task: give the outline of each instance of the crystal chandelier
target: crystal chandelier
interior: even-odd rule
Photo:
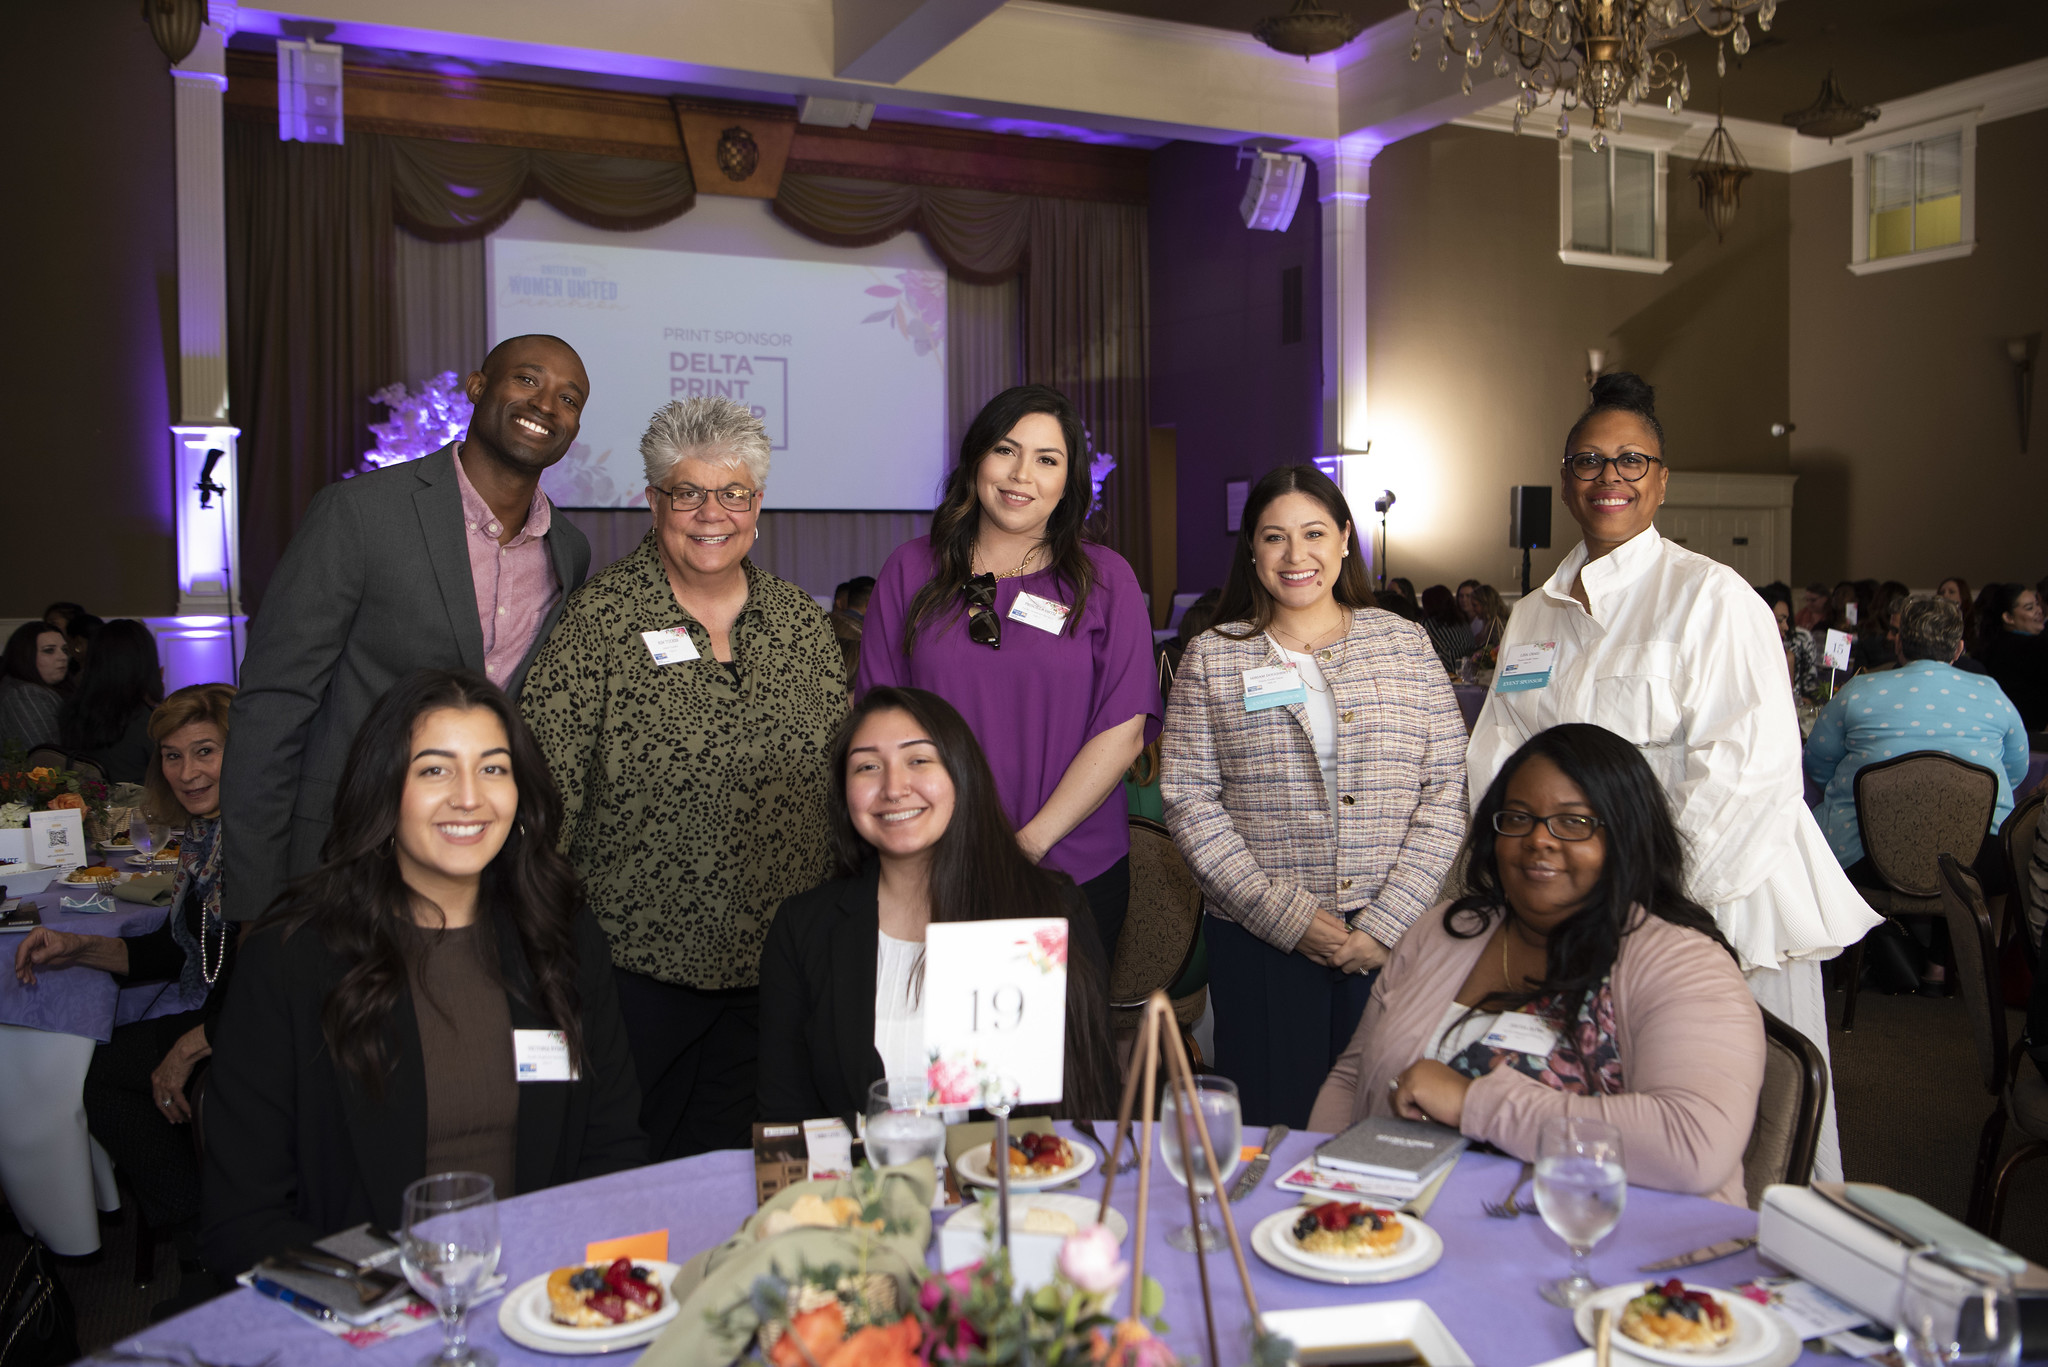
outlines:
[[[1493,51],[1493,74],[1503,77],[1519,70],[1514,127],[1518,133],[1526,116],[1558,96],[1562,108],[1556,129],[1559,140],[1570,138],[1572,112],[1582,106],[1590,110],[1591,148],[1604,149],[1608,130],[1622,131],[1620,103],[1646,100],[1652,91],[1667,90],[1666,106],[1675,114],[1691,93],[1686,65],[1668,52],[1651,49],[1694,28],[1717,39],[1717,68],[1725,76],[1727,45],[1742,56],[1752,46],[1747,21],[1752,12],[1759,30],[1769,30],[1778,0],[1408,0],[1418,31],[1409,59],[1420,60],[1427,35],[1434,29],[1441,45],[1437,69],[1463,61],[1461,89],[1468,94],[1486,52]]]

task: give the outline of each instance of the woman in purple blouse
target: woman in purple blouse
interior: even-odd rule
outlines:
[[[1087,898],[1106,951],[1113,957],[1129,897],[1128,828],[1124,802],[1115,800],[1125,771],[1159,730],[1161,711],[1144,598],[1130,566],[1114,552],[1083,539],[1092,497],[1085,434],[1071,401],[1048,386],[1019,386],[995,396],[971,424],[928,535],[900,545],[878,575],[866,622],[855,695],[881,685],[920,687],[943,696],[967,719],[989,760],[1004,806],[1027,856],[1074,878]]]

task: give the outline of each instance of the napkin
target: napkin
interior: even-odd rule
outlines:
[[[113,896],[121,901],[157,906],[169,906],[172,897],[175,879],[175,874],[166,872],[139,875],[126,881],[115,883],[112,889]]]

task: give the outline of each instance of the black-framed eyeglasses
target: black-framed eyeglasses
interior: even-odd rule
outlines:
[[[1605,457],[1590,452],[1566,457],[1562,463],[1578,481],[1591,482],[1600,478],[1606,466],[1612,464],[1621,478],[1630,483],[1639,482],[1646,474],[1652,462],[1661,462],[1661,457],[1632,452]]]
[[[1001,620],[995,609],[997,582],[995,574],[986,572],[969,578],[963,586],[968,612],[968,634],[972,642],[1000,650],[1001,642]]]
[[[1580,814],[1553,814],[1541,817],[1525,811],[1503,810],[1492,817],[1493,829],[1502,836],[1523,837],[1530,835],[1539,821],[1546,826],[1552,836],[1560,841],[1579,842],[1591,839],[1605,823],[1598,818]]]
[[[649,487],[665,497],[671,510],[678,512],[694,511],[703,506],[707,497],[715,495],[721,507],[734,512],[744,512],[751,507],[761,491],[736,485],[714,490],[709,490],[686,484],[672,489],[656,486]]]

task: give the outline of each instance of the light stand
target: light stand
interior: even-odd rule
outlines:
[[[1396,501],[1396,496],[1392,490],[1384,490],[1374,503],[1374,509],[1381,517],[1381,540],[1378,570],[1378,588],[1383,592],[1387,584],[1387,557],[1388,553],[1387,532],[1387,513]]]

